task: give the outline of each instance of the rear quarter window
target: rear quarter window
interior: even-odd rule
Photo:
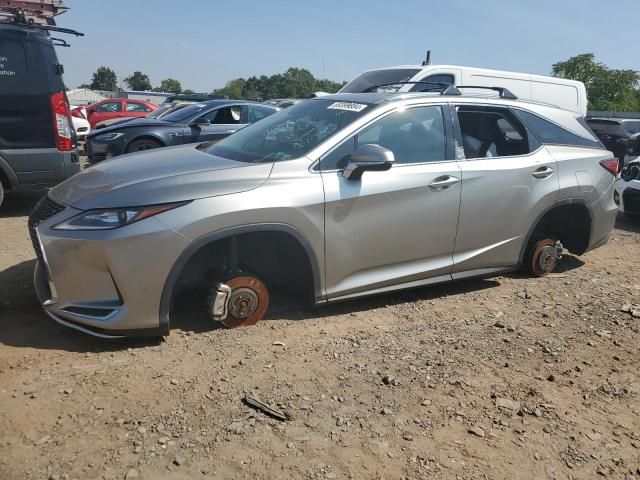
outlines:
[[[598,139],[589,131],[592,138],[583,137],[573,133],[537,115],[518,109],[513,109],[514,113],[520,118],[542,144],[576,146],[602,149],[602,145]]]

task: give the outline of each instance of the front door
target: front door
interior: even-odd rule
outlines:
[[[200,119],[207,118],[211,123],[207,125],[197,125],[198,119],[187,127],[187,132],[186,139],[190,142],[216,141],[226,137],[246,126],[247,122],[247,111],[245,106],[239,105],[232,105],[215,109],[202,115]]]
[[[326,288],[329,300],[400,287],[414,286],[451,279],[452,257],[456,234],[460,199],[460,170],[454,158],[452,146],[448,140],[450,131],[446,107],[430,105],[397,110],[373,122],[344,142],[321,160],[320,165],[325,191]],[[360,180],[348,180],[342,176],[342,170],[357,147],[366,144],[377,144],[395,153],[395,164],[390,170],[381,172],[366,172]]]
[[[466,160],[459,163],[462,173],[461,206],[458,232],[454,256],[454,279],[515,266],[518,262],[522,247],[531,228],[545,209],[555,201],[559,185],[556,162],[519,120],[508,108],[502,107],[475,105],[461,105],[456,108],[459,127],[459,137]]]

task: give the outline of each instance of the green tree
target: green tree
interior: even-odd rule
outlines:
[[[124,83],[132,90],[137,91],[148,91],[152,89],[152,85],[148,76],[139,71],[135,71],[132,75],[124,79]]]
[[[225,96],[234,99],[243,99],[243,91],[246,81],[246,80],[242,78],[238,78],[230,81],[226,83],[224,87],[220,89],[214,90],[214,94]]]
[[[91,89],[91,87],[92,87],[90,83],[83,83],[76,88],[81,89]]]
[[[91,84],[91,89],[95,90],[110,91],[117,91],[117,77],[115,72],[108,67],[102,66],[97,69],[93,76]]]
[[[191,95],[195,94],[195,91],[194,91],[190,89],[185,89],[187,90],[183,90],[182,93],[187,95]]]
[[[603,64],[595,61],[594,53],[587,53],[572,57],[565,61],[556,63],[552,67],[552,72],[554,76],[580,81],[585,84],[589,101],[588,110],[603,111],[640,111],[640,91],[639,86],[640,74],[632,70],[622,70],[610,69]]]
[[[178,94],[182,93],[181,83],[177,80],[169,78],[169,79],[162,80],[160,86],[152,90],[159,92],[162,92]]]

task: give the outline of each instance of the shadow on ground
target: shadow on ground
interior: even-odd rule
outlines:
[[[16,192],[12,192],[6,195],[0,209],[0,218],[4,218],[28,216],[35,205],[46,192],[45,190],[39,189],[35,189],[33,190],[23,190]]]
[[[615,226],[618,229],[623,230],[627,232],[634,233],[640,233],[640,216],[632,216],[627,214],[623,214],[619,213],[617,219]]]
[[[302,304],[299,299],[288,297],[281,293],[275,296],[275,301],[270,308],[265,321],[290,320],[306,320],[319,319],[324,317],[372,310],[384,307],[425,300],[430,300],[447,296],[454,296],[496,287],[500,285],[500,281],[493,279],[475,279],[446,284],[426,287],[367,297],[362,299],[345,301],[326,305],[314,306]],[[197,332],[209,331],[220,327],[212,322],[207,316],[205,308],[205,296],[200,293],[196,293],[183,296],[177,299],[171,323],[171,328]]]

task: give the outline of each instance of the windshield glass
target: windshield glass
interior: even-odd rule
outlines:
[[[623,127],[628,134],[630,135],[634,135],[638,133],[640,133],[640,121],[623,121],[622,123]]]
[[[600,120],[592,120],[587,122],[592,129],[597,133],[612,135],[620,135],[620,124],[614,121]]]
[[[186,121],[194,117],[198,116],[198,114],[204,113],[214,107],[213,106],[201,103],[196,103],[176,110],[162,117],[163,120],[173,123],[181,123]]]
[[[220,141],[207,150],[209,154],[238,161],[254,163],[265,161],[281,161],[303,156],[329,137],[353,122],[372,108],[371,104],[355,102],[314,99],[301,102],[251,125]]]
[[[338,93],[362,93],[373,86],[390,84],[397,82],[410,81],[421,69],[386,69],[384,70],[379,70],[366,72],[357,77],[342,88]]]

